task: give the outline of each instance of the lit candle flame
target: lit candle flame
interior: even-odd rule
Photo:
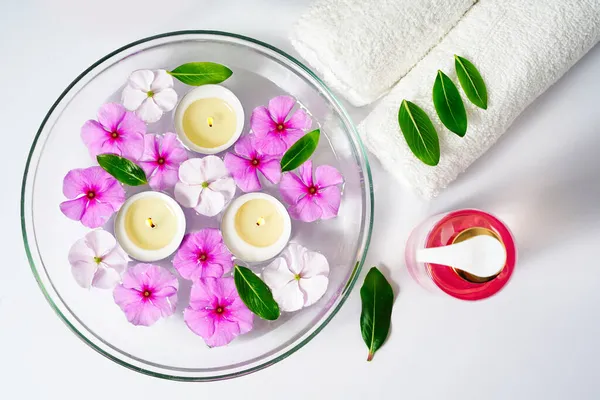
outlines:
[[[147,218],[146,222],[147,226],[149,226],[151,228],[155,228],[156,226],[153,221],[152,218]]]
[[[266,222],[266,220],[262,217],[258,218],[258,219],[256,223],[257,226],[261,226],[265,224]]]
[[[207,118],[207,122],[210,128],[211,126],[212,128],[214,121],[213,117],[209,117]]]

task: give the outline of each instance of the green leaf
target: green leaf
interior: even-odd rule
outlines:
[[[372,267],[368,273],[361,288],[360,293],[362,304],[362,310],[360,318],[361,331],[363,339],[369,350],[367,361],[371,361],[376,351],[382,346],[388,335],[391,322],[391,318],[394,296],[392,288],[383,275],[376,267]]]
[[[451,131],[462,137],[465,135],[467,128],[467,114],[460,94],[456,86],[449,77],[439,70],[433,88],[433,100],[436,111],[442,123]]]
[[[208,84],[217,84],[223,82],[231,76],[233,72],[227,67],[220,64],[209,62],[191,62],[179,66],[173,70],[167,72],[172,76],[184,83],[188,85],[197,86]]]
[[[404,99],[400,107],[398,118],[401,130],[409,147],[415,156],[427,165],[434,166],[439,163],[440,155],[439,141],[437,133],[431,121],[425,112],[415,104]]]
[[[318,144],[320,136],[320,130],[316,129],[306,134],[295,143],[286,151],[281,160],[281,171],[284,172],[294,170],[308,160],[315,150]]]
[[[479,108],[487,109],[487,91],[486,86],[478,70],[471,62],[464,58],[457,55],[455,55],[455,68],[460,83],[468,99]]]
[[[255,274],[250,269],[241,266],[235,265],[234,270],[234,280],[239,296],[251,312],[266,320],[275,320],[279,317],[280,313],[279,307],[273,298],[271,291],[267,285]]]
[[[147,183],[147,179],[145,173],[139,166],[127,159],[114,154],[101,154],[96,157],[98,162],[101,167],[123,184],[131,186],[139,186]]]

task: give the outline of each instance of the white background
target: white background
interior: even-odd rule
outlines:
[[[185,398],[338,399],[386,398],[414,399],[600,399],[600,344],[600,266],[598,259],[600,232],[600,47],[596,47],[561,80],[526,111],[497,145],[436,200],[425,204],[395,184],[371,156],[375,179],[376,218],[368,265],[379,264],[393,282],[397,296],[389,340],[369,364],[359,330],[360,301],[357,288],[337,316],[312,342],[284,361],[255,374],[228,381],[209,383],[178,383],[147,377],[119,366],[97,354],[73,335],[48,306],[30,271],[23,248],[18,210],[23,167],[32,139],[48,108],[72,79],[101,56],[133,40],[168,31],[187,29],[219,29],[256,37],[292,53],[285,34],[309,0],[200,1],[54,0],[2,0],[0,7],[0,116],[1,164],[0,361],[0,399],[181,399]],[[470,206],[496,213],[512,227],[519,244],[520,258],[512,280],[500,295],[472,304],[425,291],[412,281],[403,266],[403,244],[412,226],[431,213]],[[365,110],[350,110],[358,123]]]

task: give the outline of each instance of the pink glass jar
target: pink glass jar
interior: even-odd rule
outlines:
[[[505,224],[493,215],[479,210],[471,209],[464,209],[436,215],[428,219],[415,228],[408,239],[405,256],[407,267],[412,277],[425,288],[437,291],[441,291],[462,300],[480,300],[494,295],[504,287],[512,275],[516,263],[517,253],[515,242],[511,232]],[[478,235],[485,235],[492,236],[499,240],[505,247],[507,256],[505,265],[497,275],[486,278],[476,277],[465,272],[441,265],[416,262],[416,253],[418,249],[444,246],[456,243]]]

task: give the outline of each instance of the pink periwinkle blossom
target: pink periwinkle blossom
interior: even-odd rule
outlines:
[[[176,308],[177,301],[178,281],[176,277],[166,269],[156,265],[140,263],[128,269],[123,276],[121,284],[115,287],[113,294],[115,302],[124,312],[128,321],[135,325],[150,326],[163,317],[167,317],[173,314]]]
[[[118,181],[99,166],[95,166],[83,169],[74,169],[68,172],[63,181],[63,193],[69,200],[65,201],[60,204],[60,208],[64,215],[73,220],[80,221],[85,226],[91,228],[96,228],[101,226],[121,207],[125,200],[125,191]]]
[[[207,228],[186,235],[173,260],[173,264],[176,269],[183,278],[195,281],[200,278],[210,277],[219,278],[232,269],[233,265],[233,257],[223,242],[221,232],[217,229],[211,228]]]
[[[260,106],[255,108],[251,116],[251,128],[253,132],[259,140],[259,144],[264,153],[275,155],[281,155],[293,144],[304,135],[305,131],[311,127],[312,121],[305,111],[299,108],[288,119],[288,116],[296,103],[295,99],[289,96],[278,96],[269,101],[268,107]]]
[[[267,180],[274,184],[279,182],[281,177],[281,169],[279,157],[264,153],[255,135],[245,135],[235,145],[235,152],[238,154],[227,153],[224,158],[225,165],[233,177],[236,183],[241,190],[245,192],[259,191],[262,187],[257,172],[261,172]]]
[[[115,103],[106,103],[98,111],[97,116],[97,120],[88,120],[83,126],[81,130],[81,137],[88,150],[91,157],[95,160],[97,155],[107,153],[116,154],[134,161],[138,160],[142,154],[144,149],[144,135],[146,132],[146,124],[134,113],[126,110],[123,105]]]
[[[327,220],[337,216],[341,200],[341,189],[337,186],[343,182],[343,177],[333,166],[323,165],[316,168],[313,180],[312,162],[309,160],[299,167],[299,175],[289,172],[282,175],[280,186],[280,191],[285,202],[290,204],[289,212],[291,217],[295,219],[307,222],[312,222],[319,219]]]
[[[178,170],[181,163],[189,158],[185,149],[178,139],[176,134],[168,132],[162,136],[147,134],[144,138],[144,151],[138,163],[145,173],[148,178],[148,183],[152,189],[160,191],[172,188],[178,182]]]
[[[195,333],[203,338],[206,344],[211,347],[222,346],[228,344],[237,336],[249,332],[253,326],[253,315],[239,297],[232,277],[225,278],[203,278],[196,281],[192,286],[189,305],[184,312],[184,320],[189,328]]]

